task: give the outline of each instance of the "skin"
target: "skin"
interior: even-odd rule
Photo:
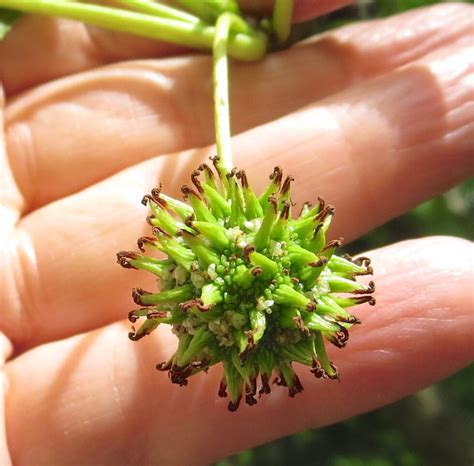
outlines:
[[[305,367],[297,368],[306,390],[293,400],[278,386],[254,408],[244,407],[231,415],[216,394],[220,369],[193,378],[185,389],[173,385],[152,367],[172,354],[176,339],[164,327],[138,343],[129,342],[124,317],[133,306],[130,296],[131,287],[155,288],[147,275],[121,269],[115,262],[115,251],[132,248],[137,238],[148,232],[141,196],[163,180],[166,192],[177,195],[191,170],[213,153],[210,59],[181,53],[178,58],[163,58],[177,52],[175,47],[103,32],[67,21],[24,17],[0,47],[0,76],[7,97],[3,107],[4,128],[0,157],[0,338],[1,386],[0,461],[2,465],[74,464],[201,465],[302,429],[330,424],[400,399],[463,368],[473,360],[473,248],[470,242],[453,238],[423,238],[366,253],[374,260],[377,308],[360,306],[356,313],[364,323],[353,330],[347,350],[330,349],[330,355],[340,370],[342,383],[314,380]],[[472,6],[447,4],[383,20],[352,25],[320,36],[290,50],[274,54],[260,64],[232,64],[233,143],[236,165],[246,168],[253,186],[261,189],[274,165],[284,166],[296,178],[294,200],[298,203],[321,195],[338,208],[332,235],[350,240],[474,174],[472,154],[473,122],[472,47],[469,28]],[[299,18],[319,15],[342,2],[296,2]]]

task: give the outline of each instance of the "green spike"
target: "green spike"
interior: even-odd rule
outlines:
[[[253,250],[248,256],[251,263],[256,266],[261,267],[264,275],[268,277],[273,276],[278,273],[279,268],[277,263],[264,255],[257,252]]]
[[[305,324],[310,330],[328,332],[326,333],[331,333],[339,331],[340,327],[337,323],[333,323],[328,321],[319,315],[315,312],[307,312],[303,318]]]
[[[297,234],[300,239],[305,239],[313,232],[315,225],[315,217],[311,218],[307,218],[294,220],[288,222],[288,227],[291,233]]]
[[[318,197],[318,204],[311,208],[307,208],[306,211],[303,211],[300,216],[300,219],[313,218],[323,211],[326,205],[324,198]],[[305,205],[308,206],[308,204]]]
[[[129,251],[122,251],[117,254],[117,262],[125,268],[131,268],[149,271],[162,279],[169,276],[170,272],[169,270],[172,262],[168,260],[160,260],[147,256],[141,255],[135,252]]]
[[[193,221],[192,226],[208,240],[209,240],[212,245],[216,249],[221,252],[230,246],[230,241],[227,235],[227,230],[223,227],[215,223],[204,222],[200,221]]]
[[[226,218],[230,216],[231,212],[231,208],[227,200],[215,189],[209,185],[203,184],[202,187],[207,200],[209,206],[214,215],[219,218]]]
[[[320,254],[328,259],[330,259],[333,255],[336,249],[342,246],[342,242],[343,240],[341,237],[339,240],[335,240],[329,241],[321,251]]]
[[[268,204],[261,225],[254,238],[253,244],[258,251],[268,246],[270,239],[270,234],[277,215],[277,199],[273,196],[268,197]]]
[[[204,348],[212,342],[215,338],[214,334],[207,328],[207,325],[202,325],[197,328],[196,332],[193,336],[187,348],[177,360],[177,365],[184,366],[197,359]]]
[[[367,303],[372,306],[376,303],[375,299],[371,296],[364,296],[344,297],[332,296],[332,298],[340,307],[345,308],[350,307],[364,303]]]
[[[314,230],[310,239],[306,238],[303,243],[304,247],[309,250],[315,253],[319,253],[324,247],[326,243],[326,235],[324,229],[322,228],[322,224],[318,224]]]
[[[204,221],[214,223],[216,223],[216,219],[204,202],[200,195],[189,186],[185,185],[180,188],[186,198],[193,209],[194,217],[199,221]]]
[[[256,309],[251,309],[249,312],[249,317],[252,330],[253,340],[253,344],[257,344],[259,340],[263,337],[264,332],[266,328],[266,317],[265,313]]]
[[[301,269],[300,274],[300,278],[305,284],[305,289],[310,289],[314,287],[318,279],[322,272],[325,268],[328,261],[326,257],[322,257],[317,259],[317,260],[313,262],[309,262],[305,267]]]
[[[130,340],[136,341],[148,335],[154,330],[157,328],[160,323],[160,322],[154,319],[152,320],[146,320],[140,327],[137,331],[133,331],[129,332],[128,336]]]
[[[264,212],[267,204],[267,199],[271,196],[277,194],[280,189],[281,184],[282,180],[282,171],[280,167],[275,167],[270,177],[271,182],[264,191],[259,198],[259,202]]]
[[[158,240],[158,248],[167,254],[175,260],[175,262],[182,266],[185,270],[189,272],[191,268],[192,264],[196,259],[196,257],[193,252],[182,245],[177,241],[173,239],[165,234],[161,234]],[[154,230],[156,230],[156,226]]]
[[[301,266],[311,262],[315,262],[319,259],[315,254],[302,247],[295,244],[291,244],[293,245],[288,246],[288,257],[290,258],[292,265]]]
[[[245,171],[241,170],[236,175],[241,181],[242,189],[244,197],[245,203],[245,212],[247,219],[251,220],[257,218],[263,217],[263,210],[254,192],[251,188],[248,182]]]
[[[202,300],[204,306],[213,306],[221,302],[223,298],[220,288],[214,283],[209,283],[204,286],[201,291],[201,295],[200,299]]]
[[[370,261],[366,258],[362,258],[360,265],[340,256],[332,256],[329,261],[328,268],[333,272],[343,273],[351,275],[363,275],[372,272],[370,265]]]
[[[282,209],[278,218],[274,224],[271,233],[271,238],[277,241],[282,240],[288,241],[289,237],[288,222],[290,214],[291,203],[287,201],[287,202],[283,203]]]
[[[367,286],[361,283],[345,278],[332,275],[328,275],[325,279],[329,286],[332,293],[334,292],[339,293],[349,293],[357,291],[358,292],[366,292],[368,293],[373,292],[372,286]]]
[[[324,343],[322,335],[320,332],[316,332],[314,341],[317,358],[328,377],[334,379],[338,377],[337,372],[329,360]]]
[[[169,303],[179,303],[190,299],[194,294],[193,286],[188,284],[180,286],[178,286],[172,289],[155,293],[147,293],[139,289],[134,290],[133,298],[139,304],[146,306]]]
[[[234,411],[238,408],[242,395],[243,385],[244,381],[231,359],[227,358],[223,359],[224,372],[225,378],[230,397],[229,408],[230,411]]]
[[[296,290],[291,286],[285,284],[281,284],[273,293],[273,297],[276,303],[301,308],[305,308],[311,303],[310,299],[303,294]]]
[[[295,319],[300,318],[302,313],[296,308],[292,308],[284,307],[278,311],[278,322],[280,327],[285,329],[290,328],[295,329],[296,327]]]
[[[258,267],[250,268],[242,264],[236,267],[236,271],[233,277],[233,280],[236,284],[244,289],[248,289],[252,285],[256,278],[261,273],[262,269]]]
[[[246,221],[245,212],[245,204],[242,190],[235,178],[234,170],[228,176],[229,189],[228,190],[228,196],[231,202],[231,212],[229,220],[231,226],[240,226]]]
[[[202,240],[198,237],[182,229],[182,237],[185,242],[191,249],[197,258],[201,266],[205,271],[209,266],[211,264],[215,264],[219,263],[219,256]]]
[[[207,164],[203,163],[198,168],[200,171],[204,173],[205,178],[205,182],[202,183],[203,187],[206,185],[219,193],[219,189],[216,183],[215,177],[213,172],[211,168]]]
[[[183,222],[194,213],[192,207],[182,202],[164,194],[159,194],[159,198],[165,201],[165,205],[173,211],[180,217]]]
[[[281,354],[287,359],[306,365],[311,365],[313,361],[312,354],[308,352],[306,348],[301,348],[299,344],[291,344],[289,345],[284,345],[281,350]]]

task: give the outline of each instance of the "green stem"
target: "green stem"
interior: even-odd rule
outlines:
[[[194,24],[197,24],[201,22],[200,18],[188,13],[161,3],[148,0],[115,0],[116,3],[122,4],[136,11],[152,15]]]
[[[239,8],[237,2],[234,0],[174,0],[176,1],[190,11],[205,21],[210,22],[214,24],[220,15],[226,12],[229,12],[239,14]]]
[[[174,43],[184,46],[200,49],[212,49],[215,32],[215,27],[205,25],[201,23],[194,24],[126,10],[67,0],[0,0],[0,7],[16,10],[28,13],[57,16],[78,20],[104,28]],[[235,34],[230,40],[228,46],[228,53],[233,57],[245,61],[254,61],[263,57],[266,50],[266,37],[262,34]]]
[[[213,73],[214,95],[214,114],[217,154],[219,157],[219,162],[224,171],[230,172],[233,167],[231,143],[229,93],[228,58],[228,53],[229,35],[231,29],[239,33],[248,34],[252,34],[252,30],[248,25],[243,18],[232,13],[227,12],[220,15],[216,23],[213,47]]]
[[[277,39],[278,43],[284,43],[288,38],[290,34],[294,2],[293,0],[276,0],[274,6],[272,19],[273,29]]]

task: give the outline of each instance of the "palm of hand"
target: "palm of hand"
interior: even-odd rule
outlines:
[[[155,362],[167,359],[175,347],[174,337],[162,329],[136,345],[126,339],[128,324],[121,321],[131,305],[130,290],[135,283],[153,288],[146,275],[126,273],[114,263],[115,251],[129,248],[147,229],[139,200],[161,180],[169,194],[177,194],[191,170],[213,152],[210,64],[207,57],[187,57],[119,63],[95,68],[105,62],[128,58],[171,54],[171,47],[85,29],[72,23],[27,17],[0,47],[0,74],[9,97],[5,110],[5,150],[0,156],[2,181],[1,202],[0,302],[3,357],[29,350],[4,365],[8,387],[5,410],[10,455],[17,464],[58,464],[65,458],[83,464],[188,464],[205,463],[239,450],[306,427],[327,424],[390,402],[461,368],[472,359],[469,275],[472,271],[470,244],[460,240],[441,238],[411,241],[370,253],[376,273],[378,307],[357,310],[364,325],[353,331],[348,350],[333,355],[342,376],[341,384],[315,382],[301,370],[305,392],[292,401],[277,390],[256,408],[229,415],[215,393],[220,371],[197,376],[186,389],[178,389],[152,370]],[[322,195],[338,208],[332,235],[351,239],[461,180],[472,172],[468,143],[472,130],[472,90],[469,83],[469,6],[446,5],[375,23],[350,26],[271,57],[259,64],[232,65],[234,148],[238,165],[246,168],[255,186],[263,186],[272,167],[280,164],[296,178],[295,201],[299,203]],[[15,59],[27,37],[39,37],[27,70]],[[68,50],[55,34],[68,38]],[[30,92],[13,97],[18,91],[28,87]],[[58,81],[45,82],[66,74],[71,75]],[[8,464],[6,449],[0,463]]]

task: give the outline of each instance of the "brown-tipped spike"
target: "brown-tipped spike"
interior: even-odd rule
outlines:
[[[146,316],[147,319],[161,318],[162,319],[168,317],[169,315],[167,311],[150,311]]]
[[[235,412],[238,408],[240,404],[241,399],[241,395],[235,402],[231,401],[229,402],[228,406],[228,410],[231,412]]]
[[[320,210],[318,214],[316,215],[314,220],[317,222],[321,222],[327,218],[328,216],[332,216],[335,212],[335,208],[331,205],[327,205],[324,209]]]
[[[165,230],[160,227],[156,226],[155,225],[152,229],[152,233],[156,236],[165,236],[169,238],[171,238],[171,235],[165,231]]]
[[[372,306],[373,306],[376,304],[376,300],[372,296],[366,295],[368,296],[359,296],[352,298],[355,302],[355,304],[360,304],[367,303]]]
[[[256,277],[260,276],[263,270],[260,266],[256,266],[252,268],[251,271],[252,276]]]
[[[270,196],[269,196],[267,200],[270,205],[271,205],[273,209],[275,214],[277,213],[278,209],[278,200],[276,196],[272,195]]]
[[[312,369],[309,371],[317,378],[321,378],[325,377],[326,374],[319,361],[314,357],[313,358],[312,365]]]
[[[349,338],[349,334],[347,329],[341,326],[339,331],[332,335],[327,337],[330,342],[334,345],[339,348],[341,348],[345,347]]]
[[[375,285],[374,281],[370,281],[368,284],[366,289],[360,290],[356,290],[352,291],[352,294],[370,294],[374,292],[375,292]]]
[[[210,304],[206,305],[204,305],[202,300],[198,298],[194,299],[183,302],[179,304],[180,308],[184,311],[186,311],[191,308],[196,308],[202,312],[206,312],[210,310],[214,305]]]
[[[205,163],[203,163],[199,165],[198,170],[200,170],[202,172],[206,172],[206,175],[210,178],[214,178],[214,174],[211,168]]]
[[[299,393],[301,393],[304,389],[304,388],[300,380],[296,374],[294,374],[293,381],[293,385],[290,387],[288,387],[288,393],[289,397],[293,398],[294,397]]]
[[[195,191],[188,185],[184,185],[181,187],[181,191],[183,194],[185,199],[187,199],[191,194],[199,199],[201,199],[200,195]]]
[[[309,337],[311,334],[310,330],[304,324],[304,322],[301,316],[296,316],[292,319],[295,323],[297,328],[305,335]]]
[[[136,304],[140,305],[144,305],[141,301],[141,297],[144,295],[148,295],[153,294],[140,288],[135,288],[133,289],[132,290],[132,298]]]
[[[356,324],[361,324],[361,320],[357,318],[357,317],[353,315],[349,315],[348,317],[342,316],[336,316],[336,318],[335,318],[337,322],[341,322],[355,325]]]
[[[200,194],[203,194],[204,192],[200,181],[199,178],[201,172],[198,170],[194,170],[191,174],[191,178],[192,182]]]
[[[138,259],[139,255],[138,254],[132,251],[121,251],[116,254],[117,258],[117,262],[123,267],[137,270],[138,269],[131,264],[130,265],[130,260]]]
[[[225,381],[222,380],[220,383],[218,392],[218,396],[221,398],[223,398],[227,397],[227,386],[225,382]]]
[[[261,374],[261,387],[258,393],[259,398],[260,397],[264,394],[268,394],[271,392],[271,388],[269,384],[269,380],[267,375],[263,374]]]
[[[284,196],[285,195],[290,191],[291,185],[291,184],[294,180],[294,178],[290,175],[286,177],[285,180],[282,185],[280,193]]]
[[[160,196],[162,189],[162,185],[163,184],[159,183],[159,186],[152,189],[151,191],[151,195],[157,202],[160,198]]]
[[[305,210],[305,208],[310,209],[312,206],[311,202],[307,201],[302,204],[300,211],[298,215],[298,217],[302,217],[301,216]]]
[[[148,202],[151,202],[156,203],[155,199],[151,196],[151,195],[148,194],[144,195],[141,201],[141,203],[145,206],[147,206]]]
[[[170,361],[166,361],[159,363],[156,365],[156,369],[160,371],[167,371],[171,369],[172,365],[171,359]]]
[[[277,186],[280,186],[282,179],[283,173],[282,169],[278,166],[276,166],[275,168],[274,166],[273,172],[269,175],[270,180],[274,181]]]
[[[344,239],[342,237],[337,240],[332,240],[328,242],[321,252],[334,248],[338,248],[342,246],[343,242]]]
[[[154,244],[156,240],[155,238],[151,237],[142,237],[137,240],[137,245],[139,249],[141,252],[145,252],[145,250],[144,246],[148,244]]]
[[[241,170],[236,173],[237,178],[241,181],[241,184],[244,189],[250,188],[249,187],[248,179],[244,170]]]
[[[325,257],[322,257],[315,261],[307,263],[308,266],[317,268],[322,266],[326,264],[328,261],[329,260]]]
[[[135,311],[130,311],[128,314],[128,319],[131,323],[135,323],[139,318],[139,317],[135,315]]]
[[[247,245],[243,250],[242,255],[244,259],[248,261],[249,259],[249,255],[256,250],[254,246],[250,245]]]
[[[284,220],[288,220],[290,212],[291,204],[291,202],[287,201],[285,201],[283,205],[282,211],[281,211],[280,215],[280,219]]]

